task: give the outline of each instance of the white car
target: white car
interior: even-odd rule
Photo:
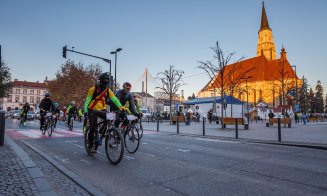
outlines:
[[[141,109],[141,113],[143,114],[142,120],[146,120],[151,117],[151,116],[150,112],[146,109]]]

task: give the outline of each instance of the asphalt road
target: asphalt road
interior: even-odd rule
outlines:
[[[233,141],[185,136],[156,132],[145,132],[138,151],[134,154],[125,153],[124,158],[120,164],[116,166],[110,164],[105,155],[103,146],[98,150],[98,154],[92,157],[87,155],[84,148],[83,136],[26,138],[14,137],[17,142],[22,141],[32,145],[53,158],[65,167],[96,187],[101,191],[110,195],[246,195],[327,195],[327,151],[283,146],[248,143]],[[13,121],[7,119],[7,126],[8,132],[17,132],[27,130],[38,129],[38,123],[29,122],[25,128],[19,129]],[[63,125],[59,125],[57,129],[62,131],[66,129]],[[75,132],[79,132],[81,125],[77,123]]]

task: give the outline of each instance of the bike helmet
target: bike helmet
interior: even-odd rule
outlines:
[[[71,104],[74,105],[75,105],[75,101],[72,101]]]
[[[45,97],[50,97],[50,93],[45,93]]]
[[[123,88],[125,89],[128,88],[126,89],[131,89],[131,84],[129,82],[126,82],[123,84]]]
[[[99,79],[101,81],[105,80],[109,80],[110,78],[109,73],[107,72],[100,74]]]

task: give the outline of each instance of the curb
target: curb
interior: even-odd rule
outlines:
[[[226,140],[242,142],[253,143],[263,144],[276,145],[287,146],[303,148],[307,148],[323,150],[327,150],[327,145],[323,145],[307,143],[295,142],[280,142],[268,140],[248,139],[243,139],[241,138],[237,139],[229,137],[217,136],[210,136],[206,135],[206,136],[194,134],[189,134],[181,133],[179,134],[171,132],[164,131],[160,131],[158,132],[165,133],[171,135],[186,136],[191,137],[206,138],[213,139]],[[145,130],[147,131],[156,132],[158,131],[152,130]]]
[[[41,151],[31,144],[28,143],[24,141],[22,141],[25,145],[40,155],[44,158],[55,167],[65,175],[73,181],[90,194],[93,195],[106,195],[106,194],[100,191],[95,187],[84,180],[74,173],[66,168],[61,164],[56,161],[48,155]]]
[[[57,195],[57,193],[53,190],[45,176],[41,170],[32,160],[26,152],[20,147],[9,137],[5,135],[5,140],[17,155],[22,162],[26,168],[32,179],[40,195]]]

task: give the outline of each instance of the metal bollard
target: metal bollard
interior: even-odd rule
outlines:
[[[205,123],[206,119],[207,118],[203,117],[203,136],[205,136]]]
[[[235,119],[235,132],[236,130],[235,134],[235,138],[238,139],[238,121],[236,117]]]
[[[3,146],[4,144],[5,127],[5,112],[2,112],[1,110],[0,115],[0,146]]]
[[[281,129],[280,118],[278,118],[278,142],[281,142]]]
[[[176,118],[177,124],[176,122],[177,126],[177,134],[179,134],[179,118],[178,117]]]
[[[159,119],[157,119],[157,132],[159,132]]]

